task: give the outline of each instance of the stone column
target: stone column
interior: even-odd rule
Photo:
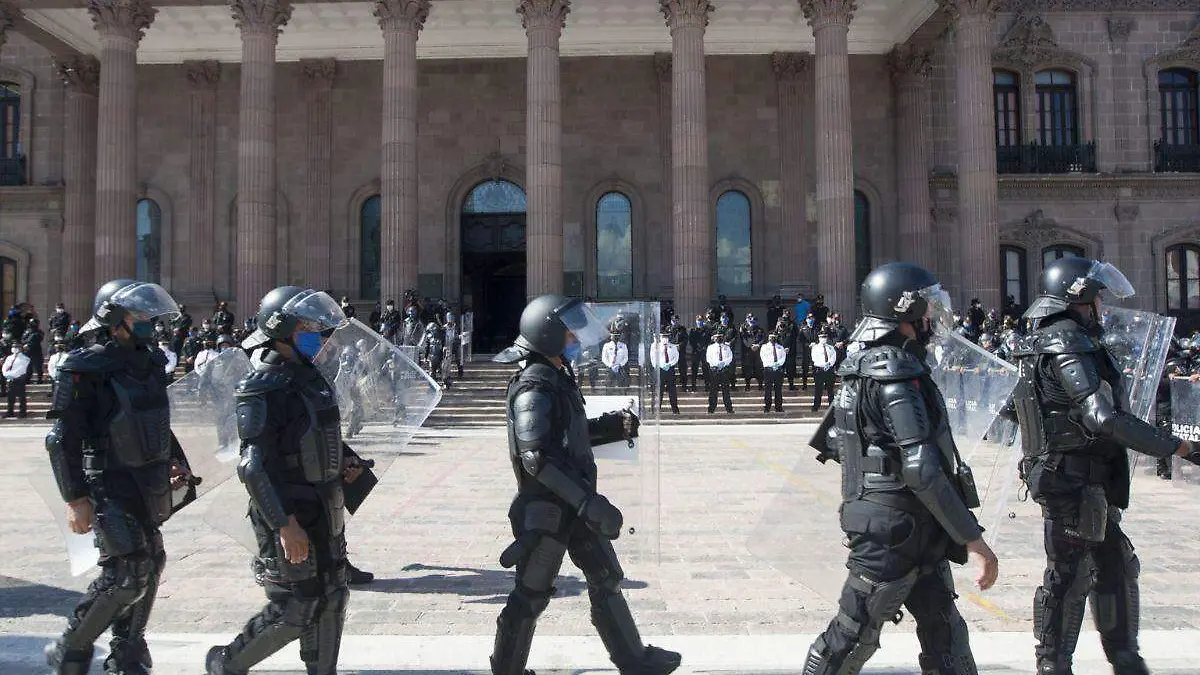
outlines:
[[[417,137],[418,97],[416,48],[418,37],[430,10],[430,0],[376,0],[374,12],[384,36],[381,172],[381,300],[401,297],[404,290],[417,289],[419,272],[418,175]]]
[[[77,56],[57,61],[57,69],[66,89],[65,118],[63,240],[61,255],[61,272],[63,276],[63,302],[70,313],[83,320],[91,314],[92,302],[99,285],[95,272],[95,236],[97,106],[100,68],[98,60],[90,56]]]
[[[887,58],[894,82],[896,100],[896,129],[897,179],[899,210],[899,259],[918,264],[932,271],[936,261],[930,212],[931,208],[928,172],[928,144],[926,126],[929,110],[929,79],[931,68],[929,51],[918,45],[897,45]]]
[[[518,9],[528,38],[526,131],[527,153],[526,182],[527,206],[527,297],[531,299],[544,293],[561,293],[563,288],[562,221],[562,193],[563,187],[561,138],[562,134],[559,42],[570,5],[570,0],[521,0]]]
[[[810,56],[802,53],[776,52],[770,56],[777,83],[779,117],[780,175],[780,187],[782,226],[781,240],[782,244],[781,289],[785,296],[795,298],[811,279],[805,277],[812,272],[808,265],[811,239],[806,212],[806,196],[807,190],[804,136],[803,102],[805,95],[811,93]]]
[[[190,90],[189,145],[189,193],[186,224],[176,235],[175,260],[182,260],[182,296],[188,302],[211,301],[214,292],[215,266],[215,166],[217,131],[216,126],[217,89],[220,76],[220,64],[215,61],[190,61],[184,63]]]
[[[993,25],[996,0],[940,0],[953,23],[956,70],[958,162],[958,183],[961,279],[957,287],[964,303],[977,296],[986,307],[1000,307],[1000,286],[996,154],[994,131],[995,118],[993,94],[992,54],[994,36]]]
[[[306,285],[319,289],[332,287],[330,261],[331,235],[332,104],[331,91],[336,74],[336,61],[332,59],[308,59],[300,61],[306,98],[306,156],[305,191],[303,197],[304,208],[301,218],[301,228],[304,245],[304,276]]]
[[[101,282],[122,277],[133,278],[136,272],[136,196],[138,191],[137,168],[137,116],[136,53],[138,44],[144,32],[152,24],[156,11],[147,0],[88,0],[88,9],[100,38],[100,61],[97,143],[95,256],[96,276]]]
[[[817,292],[825,296],[827,307],[848,317],[857,315],[855,258],[856,250],[853,195],[854,175],[848,47],[848,31],[856,6],[854,0],[800,0],[802,10],[814,32],[815,40],[815,136],[817,171],[818,249],[818,279]]]
[[[240,82],[238,155],[236,312],[240,316],[247,316],[256,311],[263,296],[277,285],[276,246],[276,207],[277,184],[276,167],[275,54],[279,32],[291,16],[292,8],[289,0],[231,0],[232,14],[242,38],[242,52]]]
[[[676,312],[685,317],[692,317],[704,311],[715,298],[714,285],[715,237],[710,222],[708,171],[708,140],[706,116],[706,83],[704,35],[714,5],[708,0],[660,0],[660,6],[672,36],[672,229],[674,260],[673,286]]]
[[[672,142],[672,58],[670,53],[656,53],[653,57],[653,66],[658,86],[658,135],[660,147],[660,183],[661,207],[655,220],[660,224],[656,233],[646,233],[659,248],[648,256],[648,260],[666,260],[667,269],[646,270],[648,288],[654,288],[661,292],[662,297],[674,299],[673,281],[671,277],[675,256],[672,232],[672,183],[673,165]],[[649,278],[654,278],[658,283],[650,285]],[[684,316],[683,323],[687,324],[689,317]]]

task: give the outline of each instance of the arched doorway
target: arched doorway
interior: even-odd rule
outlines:
[[[473,347],[479,353],[494,353],[509,345],[517,335],[520,314],[525,304],[526,284],[526,195],[520,187],[509,181],[494,179],[479,183],[469,193],[463,203],[461,213],[462,288],[461,306],[474,313]]]

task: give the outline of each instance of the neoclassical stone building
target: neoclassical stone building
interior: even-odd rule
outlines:
[[[313,3],[271,0],[0,0],[0,299],[85,310],[97,281],[124,275],[156,280],[204,311],[216,298],[233,300],[240,316],[276,283],[306,283],[370,304],[412,288],[475,308],[483,329],[502,334],[526,296],[548,291],[608,298],[673,298],[684,312],[696,312],[720,292],[740,307],[759,306],[774,293],[823,292],[836,309],[851,310],[860,277],[874,264],[903,257],[935,268],[960,300],[1030,299],[1045,258],[1075,254],[1105,257],[1125,269],[1139,289],[1138,306],[1187,316],[1200,311],[1200,3],[1196,0],[390,0]]]

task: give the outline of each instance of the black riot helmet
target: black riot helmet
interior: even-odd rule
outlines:
[[[136,339],[147,342],[152,336],[154,319],[162,318],[171,320],[180,315],[179,306],[166,290],[157,284],[126,279],[117,279],[104,284],[96,294],[92,318],[80,330],[80,335],[119,325],[128,317],[132,317],[134,325],[133,332]]]
[[[1065,311],[1073,304],[1093,305],[1101,291],[1106,289],[1117,298],[1126,298],[1135,294],[1132,285],[1120,270],[1111,264],[1087,258],[1075,257],[1065,257],[1046,264],[1041,276],[1041,294],[1031,305],[1024,315],[1025,319],[1039,319]]]
[[[344,326],[348,321],[338,303],[326,293],[296,286],[281,286],[264,295],[256,316],[257,328],[242,344],[243,349],[251,349],[274,340],[288,340],[295,332],[325,332]]]
[[[916,264],[904,262],[892,262],[877,267],[867,275],[861,287],[861,304],[864,317],[849,340],[868,342],[877,341],[903,323],[914,323],[922,341],[927,341],[932,333],[930,326],[926,326],[924,320],[927,316],[932,320],[947,325],[952,321],[952,305],[948,293],[942,289],[938,280],[932,272]]]
[[[520,332],[513,345],[494,357],[493,361],[501,363],[513,363],[527,358],[532,354],[537,354],[550,358],[560,356],[566,347],[568,330],[573,333],[582,346],[591,346],[603,342],[608,335],[607,325],[595,316],[582,301],[548,293],[533,299],[522,312],[519,323]]]

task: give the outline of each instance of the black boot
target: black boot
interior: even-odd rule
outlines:
[[[372,573],[364,571],[357,568],[347,561],[346,563],[347,575],[347,583],[350,585],[364,585],[372,582],[376,576]]]
[[[1115,675],[1151,675],[1143,659],[1136,652],[1119,652],[1111,656],[1111,664]]]
[[[622,670],[620,675],[666,675],[676,670],[681,663],[681,654],[679,653],[647,645],[640,664],[636,670],[628,671]]]
[[[67,650],[59,639],[46,646],[44,652],[47,663],[52,669],[53,675],[86,675],[89,670],[95,648],[90,648],[86,650]]]
[[[225,646],[218,645],[210,648],[206,657],[206,675],[246,675],[246,671],[240,671],[232,669],[228,664],[228,654]]]

